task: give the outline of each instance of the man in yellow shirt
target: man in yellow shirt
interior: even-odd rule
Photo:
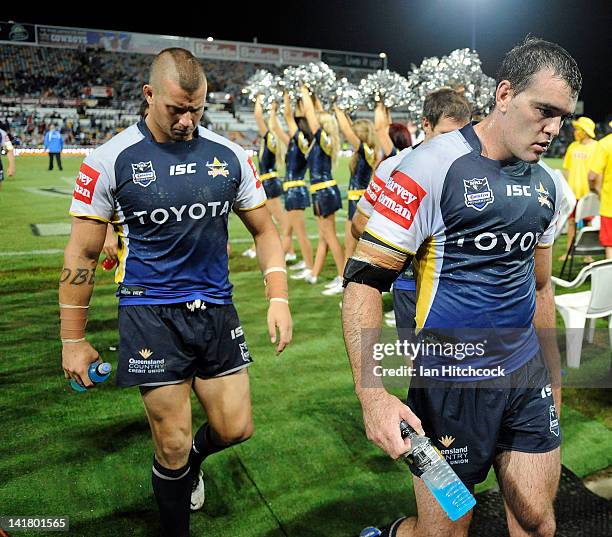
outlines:
[[[601,218],[600,237],[600,241],[606,250],[606,259],[612,259],[612,134],[609,134],[596,143],[596,148],[592,157],[589,163],[589,169],[588,178],[590,189],[600,196],[600,214]],[[612,120],[609,125],[612,127]]]
[[[597,144],[595,138],[595,124],[593,120],[587,117],[583,116],[572,122],[574,129],[574,135],[575,141],[570,144],[566,153],[563,164],[563,173],[577,200],[578,200],[589,193],[588,173],[589,171],[589,161],[594,151]],[[576,229],[576,224],[573,212],[568,221],[568,251],[574,237]],[[568,253],[566,253],[559,260],[564,260]]]

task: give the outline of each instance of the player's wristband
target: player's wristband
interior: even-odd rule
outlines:
[[[85,331],[87,323],[88,306],[77,306],[64,304],[60,304],[60,336],[62,340],[81,340],[85,338]]]
[[[283,267],[269,267],[264,273],[264,281],[266,289],[266,298],[270,300],[277,298],[288,300],[288,287],[286,273],[286,269]]]
[[[63,344],[70,343],[78,343],[86,340],[85,339],[83,336],[83,338],[73,339],[62,338],[61,341]]]
[[[270,297],[269,302],[279,302],[287,304],[289,304],[289,300],[288,299],[280,298],[276,297],[278,298],[271,298]]]

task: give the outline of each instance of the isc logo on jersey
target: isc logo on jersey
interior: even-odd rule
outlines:
[[[427,194],[425,190],[417,183],[413,179],[399,171],[395,171],[392,175],[380,193],[374,207],[374,210],[405,229],[409,229],[412,224],[415,215],[422,201]]]
[[[82,162],[77,178],[73,194],[74,199],[81,201],[87,204],[91,204],[96,184],[101,173]]]
[[[170,175],[173,176],[177,175],[194,174],[196,173],[196,163],[181,164],[170,165]]]

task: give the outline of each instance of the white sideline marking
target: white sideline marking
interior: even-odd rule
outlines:
[[[230,239],[230,244],[235,244],[252,243],[254,239],[250,238],[240,238],[238,239]],[[311,240],[319,238],[318,237],[318,235],[308,235],[307,238]]]
[[[48,249],[46,250],[36,250],[26,251],[0,252],[0,257],[13,257],[17,256],[38,255],[49,255],[61,253],[65,250],[59,249]]]
[[[44,187],[42,186],[40,187],[21,187],[21,190],[31,193],[44,196],[48,196],[56,198],[59,197],[64,198],[67,196],[72,196],[72,191],[58,187],[58,191],[55,192],[51,191],[46,191],[42,188],[54,188],[48,186]]]

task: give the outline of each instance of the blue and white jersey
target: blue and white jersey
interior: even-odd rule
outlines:
[[[308,167],[310,175],[310,181],[312,185],[326,181],[332,180],[332,154],[333,150],[332,139],[323,128],[319,128],[314,135],[314,139],[312,143],[307,157]]]
[[[154,140],[145,122],[141,120],[102,145],[85,158],[76,181],[70,213],[74,217],[89,218],[112,223],[119,235],[119,261],[115,278],[119,286],[120,305],[176,303],[199,299],[209,302],[223,304],[231,303],[232,289],[228,276],[228,217],[230,210],[247,211],[264,205],[266,197],[252,162],[240,146],[202,127],[195,130],[193,140],[160,144]]]
[[[506,374],[516,370],[535,355],[540,347],[532,323],[535,307],[534,253],[536,247],[550,247],[553,242],[556,223],[563,194],[557,175],[543,163],[529,164],[524,162],[504,163],[481,156],[481,144],[470,124],[461,129],[439,136],[404,155],[379,193],[366,232],[392,249],[412,256],[417,285],[417,330],[441,334],[441,339],[473,343],[481,338],[488,339],[484,344],[484,354],[466,359],[446,354],[427,358],[433,367],[448,365],[503,368]]]
[[[276,164],[277,142],[276,137],[272,132],[268,131],[261,139],[260,150],[258,155],[259,171],[262,178],[266,175],[276,171]]]
[[[305,177],[307,169],[307,162],[306,157],[309,147],[309,143],[302,131],[298,129],[290,140],[285,157],[285,163],[286,173],[285,177],[287,181],[298,180],[303,180]]]
[[[373,169],[376,162],[376,154],[374,148],[370,148],[366,143],[361,142],[357,152],[358,156],[355,170],[351,176],[349,182],[349,190],[362,190],[366,189],[372,176]]]
[[[398,152],[394,147],[395,153],[388,157],[379,164],[371,179],[363,196],[361,196],[357,205],[357,210],[364,214],[367,218],[371,217],[378,195],[382,190],[395,168],[401,163],[403,156],[413,150],[413,147],[408,147]],[[416,286],[411,263],[398,277],[394,283],[394,289],[412,291],[416,291]]]

